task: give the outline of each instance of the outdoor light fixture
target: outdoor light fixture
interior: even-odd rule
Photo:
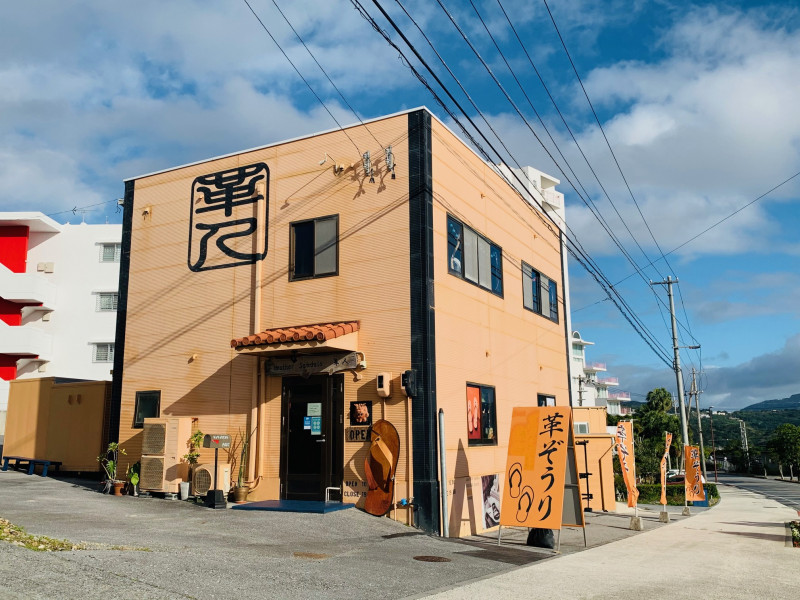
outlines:
[[[333,170],[334,174],[339,174],[344,171],[344,165],[338,163],[331,157],[325,152],[323,159],[317,163],[321,166],[326,163],[330,159],[333,163]]]
[[[387,146],[389,147],[385,148],[386,160],[387,169],[391,172],[391,179],[395,179],[395,165],[394,158],[391,146]]]
[[[365,171],[365,175],[369,175],[369,183],[374,183],[375,182],[371,163],[370,152],[366,151],[363,155],[362,159],[364,171]]]

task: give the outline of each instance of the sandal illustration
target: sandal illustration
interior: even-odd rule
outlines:
[[[512,498],[517,498],[520,494],[520,488],[522,481],[521,464],[517,462],[512,465],[509,471],[508,477],[509,489],[509,493]]]
[[[517,521],[521,523],[525,523],[533,503],[533,491],[531,487],[526,486],[522,489],[522,493],[518,502],[518,510],[516,516]]]

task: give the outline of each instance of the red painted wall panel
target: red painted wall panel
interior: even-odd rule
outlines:
[[[25,305],[13,302],[0,298],[0,320],[11,326],[21,326],[21,308]]]
[[[20,356],[0,354],[0,379],[8,381],[14,380],[16,378],[17,370],[16,362]]]
[[[24,273],[26,268],[29,234],[29,227],[25,226],[6,226],[0,228],[0,262],[13,272],[18,273]]]

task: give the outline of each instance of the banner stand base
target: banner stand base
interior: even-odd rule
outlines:
[[[691,516],[690,508],[688,506],[684,506],[682,513],[682,516]]]
[[[664,523],[669,523],[670,521],[669,513],[665,511],[661,511],[659,515],[659,522]]]
[[[642,518],[637,516],[638,517],[631,517],[630,522],[630,530],[637,531],[642,531],[644,530]]]

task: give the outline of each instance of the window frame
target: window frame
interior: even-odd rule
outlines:
[[[473,382],[466,382],[465,390],[467,402],[469,402],[469,389],[474,388],[478,389],[480,405],[480,417],[479,430],[481,433],[481,439],[471,438],[467,434],[468,447],[498,446],[497,415],[497,407],[496,386],[481,384]],[[483,398],[484,391],[490,391],[492,396],[492,412],[491,419],[493,438],[484,437],[483,406],[484,401]],[[467,423],[466,431],[468,432],[469,424]]]
[[[320,278],[338,276],[339,272],[340,245],[339,214],[332,214],[319,217],[290,222],[289,243],[289,264],[288,273],[289,281],[301,281]],[[331,220],[335,221],[335,271],[316,274],[316,249],[312,248],[312,267],[314,271],[311,275],[307,275],[295,276],[296,255],[295,236],[295,228],[299,225],[310,223],[314,224],[313,231],[315,236],[317,229],[317,222]]]
[[[135,392],[135,402],[132,428],[137,429],[143,429],[143,422],[145,418],[153,418],[151,417],[146,417],[142,416],[141,420],[138,420],[140,404],[140,398],[146,394],[157,394],[156,403],[156,413],[155,418],[160,418],[160,410],[161,390],[142,390]]]
[[[96,312],[115,312],[118,310],[119,294],[118,292],[96,292]],[[107,297],[112,296],[112,302],[113,308],[103,308],[102,303],[103,297]]]
[[[588,421],[580,422],[573,422],[573,431],[574,435],[590,435],[590,425]],[[579,431],[579,427],[585,426],[585,431]]]
[[[114,363],[114,350],[115,342],[92,342],[92,363]],[[109,357],[105,360],[99,360],[97,356],[98,352],[98,348],[101,346],[105,346]]]
[[[523,295],[523,308],[529,311],[539,315],[552,322],[559,323],[558,310],[558,285],[555,280],[545,275],[540,271],[534,268],[527,262],[521,260],[521,264]],[[526,285],[530,285],[531,290],[532,306],[525,305]],[[545,314],[545,306],[544,297],[545,283],[547,291],[547,314]],[[555,296],[555,302],[552,301]],[[530,274],[525,271],[529,270]]]
[[[121,242],[98,242],[99,248],[99,262],[104,263],[119,263],[121,258]],[[105,260],[105,249],[110,246],[113,246],[114,252],[112,260]]]
[[[537,406],[541,407],[556,406],[556,397],[551,394],[537,394]],[[549,402],[552,401],[552,403]]]
[[[500,298],[504,298],[503,248],[449,213],[446,215],[447,261],[448,273],[482,289]],[[466,231],[468,231],[470,235],[475,237],[475,261],[474,268],[476,275],[475,280],[467,275]],[[488,245],[488,261],[487,265],[489,282],[487,286],[481,283],[482,276],[480,255],[481,243]],[[460,229],[460,238],[456,237],[456,242],[452,244],[450,228],[452,222]],[[458,252],[460,263],[459,270],[454,267],[453,259],[456,258],[456,252]],[[499,257],[499,265],[495,266],[492,261],[493,256]],[[498,282],[499,290],[495,291],[495,282]]]

